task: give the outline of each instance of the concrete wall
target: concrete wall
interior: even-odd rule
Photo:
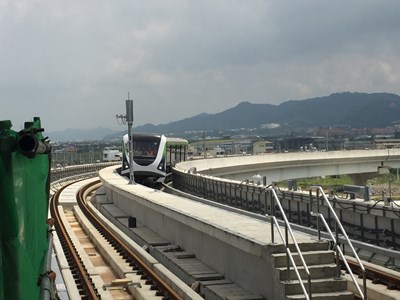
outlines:
[[[126,179],[122,178],[114,172],[112,167],[99,171],[99,175],[104,185],[107,198],[129,215],[136,217],[139,224],[149,228],[174,244],[179,245],[184,249],[195,254],[197,258],[238,285],[256,295],[260,295],[268,299],[283,299],[283,293],[281,285],[276,276],[270,254],[278,250],[279,245],[271,244],[268,236],[249,238],[245,231],[254,228],[261,235],[270,230],[270,224],[263,221],[257,220],[176,196],[167,194],[138,185],[129,185]],[[234,225],[238,226],[242,223],[247,224],[246,228],[231,229]],[[228,224],[222,224],[214,220],[223,220]]]
[[[380,246],[385,248],[390,247],[390,243],[400,244],[400,239],[398,238],[400,231],[400,210],[398,206],[385,206],[383,202],[370,201],[366,202],[361,199],[346,200],[330,197],[329,201],[346,230],[348,235],[352,237],[358,236],[360,240],[370,244],[372,240],[381,240]],[[189,172],[185,172],[181,169],[175,169],[173,177],[174,179],[174,185],[177,189],[196,196],[214,201],[231,205],[233,204],[240,208],[262,214],[270,214],[271,200],[269,191],[266,187],[257,185],[250,183],[248,184],[216,177],[206,176],[202,174],[193,174]],[[317,206],[315,190],[310,203],[310,192],[289,191],[284,189],[280,189],[276,191],[289,219],[292,215],[292,221],[308,227],[310,223],[316,225],[316,221],[310,216],[311,212],[317,212]],[[325,217],[328,222],[331,217],[333,227],[333,217],[328,212],[327,204],[320,200],[320,211]],[[309,219],[302,214],[300,215],[303,220],[299,220],[299,214],[294,214],[297,212],[305,212]],[[396,254],[393,258],[400,259],[400,255]],[[400,201],[396,201],[399,206]],[[389,233],[394,233],[394,236]]]

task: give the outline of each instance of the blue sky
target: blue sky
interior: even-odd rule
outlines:
[[[119,128],[114,115],[124,113],[128,91],[134,100],[135,125],[168,123],[202,113],[216,113],[234,106],[243,101],[276,104],[286,101],[321,96],[344,91],[400,93],[400,17],[400,1],[371,1],[367,0],[349,1],[258,1],[217,0],[187,1],[88,0],[84,1],[67,0],[0,0],[0,120],[12,120],[15,130],[22,128],[23,122],[39,116],[46,131],[74,128],[88,129],[98,127]]]

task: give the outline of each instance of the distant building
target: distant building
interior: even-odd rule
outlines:
[[[234,155],[241,154],[252,153],[253,149],[253,141],[249,139],[242,139],[244,140],[236,139],[224,139],[216,140],[218,139],[212,140],[208,139],[204,141],[200,141],[190,144],[193,146],[193,150],[194,156],[198,155],[200,156],[204,156],[204,149],[208,156]]]
[[[400,148],[400,139],[389,138],[387,139],[376,139],[373,141],[376,149],[387,149]]]
[[[103,161],[118,161],[122,159],[122,153],[121,151],[117,149],[113,149],[106,147],[103,151]]]
[[[272,152],[274,148],[272,142],[263,140],[258,140],[260,141],[255,141],[253,144],[253,154],[255,155],[270,152]]]
[[[214,149],[210,149],[208,152],[208,155],[215,157],[221,157],[225,156],[225,150],[220,147],[215,147]]]

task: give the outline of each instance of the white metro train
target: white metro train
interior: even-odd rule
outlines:
[[[189,144],[186,139],[166,137],[165,135],[141,134],[132,134],[133,146],[133,169],[135,182],[147,185],[152,186],[158,183],[167,182],[171,180],[171,176],[172,166],[176,163],[186,160],[188,156]],[[121,175],[129,176],[130,172],[129,159],[129,141],[127,133],[123,138],[123,155],[121,171]]]

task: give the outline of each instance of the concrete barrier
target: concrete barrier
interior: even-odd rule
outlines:
[[[136,218],[139,226],[145,226],[152,230],[175,245],[178,245],[186,251],[194,253],[197,258],[239,286],[255,295],[259,295],[268,299],[284,299],[283,287],[276,274],[271,254],[282,251],[282,243],[271,244],[270,229],[270,223],[234,212],[165,193],[138,185],[129,185],[127,179],[121,177],[115,172],[115,168],[107,168],[99,171],[99,176],[104,186],[107,198],[129,215]],[[296,232],[297,241],[302,248],[325,249],[329,248],[327,243],[317,243],[315,239],[300,232]]]

